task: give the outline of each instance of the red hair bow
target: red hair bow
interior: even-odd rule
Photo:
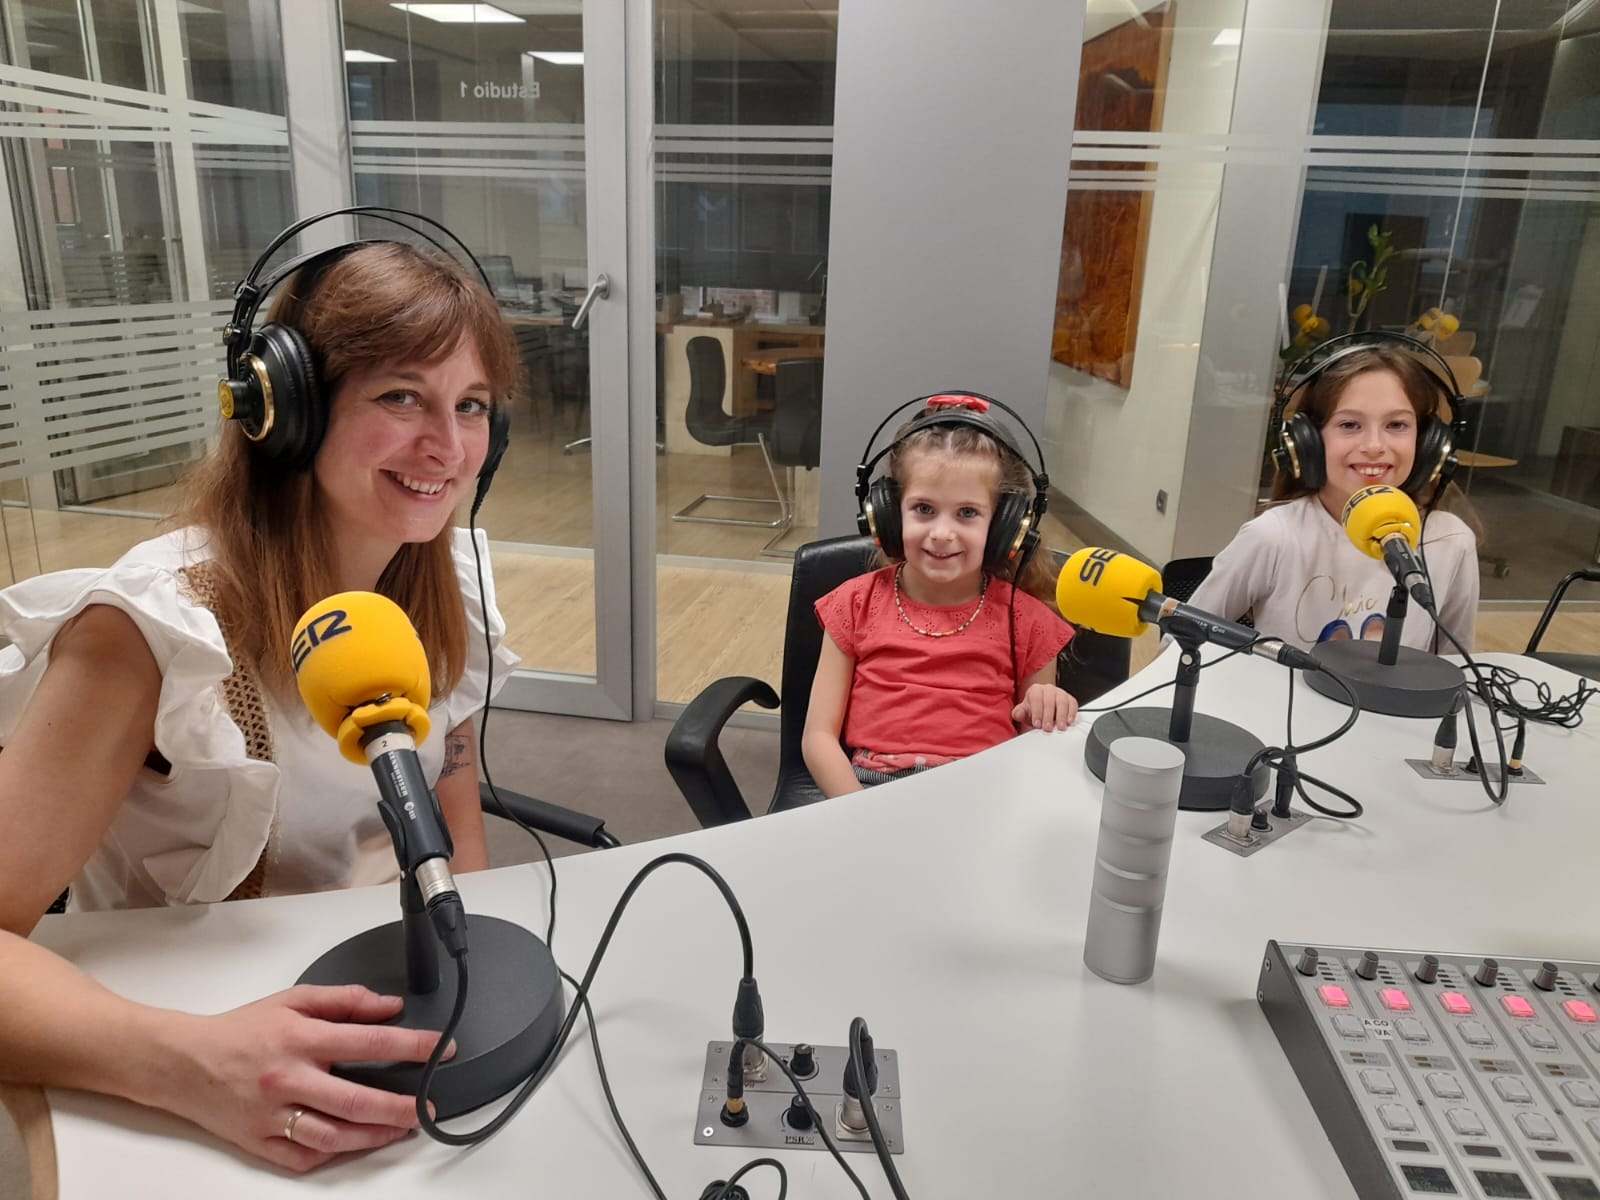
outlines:
[[[990,406],[990,401],[976,396],[961,394],[943,394],[930,397],[927,402],[927,408],[943,408],[964,407],[980,414],[986,414]]]

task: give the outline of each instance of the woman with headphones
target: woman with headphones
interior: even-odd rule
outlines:
[[[1445,383],[1416,354],[1438,355],[1410,338],[1360,333],[1291,366],[1279,395],[1285,419],[1274,454],[1273,507],[1245,524],[1216,558],[1211,571],[1191,599],[1195,606],[1231,620],[1249,615],[1260,632],[1306,649],[1319,642],[1343,638],[1381,639],[1386,605],[1395,583],[1382,562],[1367,556],[1350,541],[1339,522],[1344,504],[1359,488],[1383,484],[1405,490],[1425,513],[1420,548],[1443,622],[1465,646],[1472,646],[1479,589],[1476,536],[1462,518],[1437,508],[1455,464],[1449,418]],[[1404,625],[1402,644],[1431,651],[1437,642],[1433,620],[1414,609]]]
[[[505,412],[521,363],[491,294],[450,255],[394,242],[363,242],[305,256],[258,284],[262,265],[297,226],[273,244],[240,288],[221,391],[225,421],[216,450],[193,473],[173,531],[136,546],[110,568],[43,575],[0,592],[0,622],[13,644],[0,653],[0,1079],[110,1093],[184,1117],[244,1150],[295,1171],[398,1139],[417,1126],[413,1099],[338,1079],[328,1067],[342,1061],[424,1061],[438,1034],[387,1026],[401,1002],[360,988],[297,987],[227,1013],[202,1017],[124,1001],[27,937],[64,887],[74,910],[187,904],[378,883],[399,877],[370,772],[347,762],[304,710],[293,681],[289,640],[298,615],[329,593],[378,591],[398,603],[416,627],[434,672],[432,725],[448,732],[417,751],[452,832],[456,871],[487,867],[470,719],[486,702],[491,637],[498,682],[517,659],[497,644],[504,630],[489,584],[480,595],[473,544],[452,519],[459,506],[480,498],[505,439]],[[268,323],[252,329],[257,307],[281,283]]]
[[[882,451],[857,467],[862,531],[873,536],[890,565],[848,581],[817,602],[816,611],[825,631],[801,745],[814,782],[830,797],[964,757],[1011,738],[1021,728],[1065,729],[1076,718],[1077,701],[1055,684],[1055,660],[1074,632],[1038,595],[1053,596],[1051,573],[1034,555],[1049,481],[1036,474],[989,411],[989,398],[955,393],[920,398],[925,405]],[[873,465],[886,456],[886,473],[868,484]]]

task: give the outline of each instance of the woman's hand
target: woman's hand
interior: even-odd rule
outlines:
[[[328,1069],[334,1063],[368,1061],[425,1062],[440,1034],[380,1024],[401,1012],[402,998],[378,994],[358,985],[335,987],[301,985],[216,1016],[183,1018],[181,1051],[144,1101],[177,1114],[250,1153],[295,1172],[308,1171],[343,1153],[380,1147],[407,1135],[418,1126],[414,1097],[380,1090],[335,1077]],[[292,1117],[292,1140],[284,1135]]]
[[[1047,729],[1064,730],[1076,720],[1079,704],[1071,694],[1052,684],[1034,683],[1028,687],[1021,700],[1014,708],[1011,715],[1013,722],[1023,729]]]

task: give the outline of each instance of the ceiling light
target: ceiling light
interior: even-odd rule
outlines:
[[[1213,40],[1212,45],[1217,46],[1236,46],[1241,44],[1242,28],[1233,27],[1221,29]]]
[[[448,3],[391,3],[391,7],[441,23],[467,23],[471,24],[506,23],[526,23],[523,18],[490,4]]]
[[[345,49],[344,54],[344,61],[348,63],[394,63],[395,59],[359,49]]]
[[[524,53],[528,56],[558,65],[573,65],[582,66],[584,59],[583,51],[532,51]]]

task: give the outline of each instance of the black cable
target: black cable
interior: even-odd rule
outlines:
[[[1579,678],[1577,690],[1557,697],[1550,685],[1523,675],[1510,667],[1480,664],[1480,671],[1474,689],[1487,704],[1492,702],[1503,710],[1512,712],[1528,721],[1574,729],[1583,723],[1583,708],[1600,689],[1586,679]],[[1513,691],[1519,685],[1529,685],[1535,690],[1536,703],[1529,703],[1519,700]]]
[[[1500,767],[1500,778],[1497,785],[1491,784],[1477,729],[1473,707],[1470,703],[1465,706],[1469,738],[1473,753],[1473,760],[1478,766],[1477,774],[1481,787],[1494,805],[1502,805],[1507,797],[1511,778],[1509,757],[1506,749],[1503,730],[1497,718],[1500,709],[1491,693],[1482,696],[1489,711],[1489,724],[1494,733]],[[1482,668],[1452,632],[1441,622],[1435,607],[1425,609],[1434,620],[1437,627],[1462,656],[1475,681],[1481,681]]]
[[[860,1099],[873,1146],[892,1192],[897,1200],[910,1200],[894,1165],[878,1120],[868,1081],[869,1077],[865,1060],[866,1053],[864,1043],[867,1038],[867,1029],[864,1019],[857,1017],[852,1020],[849,1032],[850,1061],[858,1086],[864,1094]]]
[[[855,1187],[862,1200],[871,1200],[864,1184],[850,1167],[828,1133],[821,1117],[815,1109],[809,1096],[787,1062],[759,1039],[749,1039],[750,1043],[756,1046],[768,1056],[769,1060],[781,1069],[799,1096],[819,1136],[842,1170]]]
[[[597,1023],[587,994],[570,974],[562,970],[561,977],[574,987],[578,1001],[582,1005],[588,1024],[590,1039],[598,1076],[614,1122],[630,1153],[654,1196],[659,1200],[667,1200],[665,1193],[648,1167],[621,1115],[609,1082],[598,1038]]]
[[[1079,708],[1078,713],[1097,713],[1112,712],[1157,692],[1177,685],[1179,681],[1175,678],[1154,686],[1140,693],[1111,705],[1103,706],[1088,706]],[[1203,670],[1251,649],[1247,646],[1230,650],[1210,660],[1202,660],[1198,669]]]
[[[459,1146],[475,1145],[494,1135],[515,1115],[554,1068],[569,1036],[623,912],[634,894],[648,876],[664,865],[679,863],[695,867],[709,878],[722,894],[735,920],[740,936],[743,959],[743,979],[753,978],[753,949],[747,922],[741,908],[725,880],[708,864],[696,857],[681,853],[669,853],[657,857],[637,872],[617,902],[592,956],[579,989],[543,1065],[527,1079],[505,1109],[477,1129],[460,1134],[442,1129],[427,1112],[425,1096],[428,1084],[450,1034],[459,1021],[465,993],[466,965],[459,958],[460,986],[451,1021],[425,1068],[417,1103],[419,1122],[429,1136],[445,1144]]]
[[[486,734],[492,694],[494,652],[489,627],[488,601],[481,552],[479,548],[475,523],[477,510],[475,506],[469,515],[469,538],[473,548],[486,655],[486,679],[483,708],[479,718],[478,763],[498,815],[511,821],[531,836],[538,845],[548,872],[548,916],[545,945],[553,953],[553,934],[556,918],[557,881],[556,872],[547,844],[535,828],[510,810],[501,799],[491,777],[486,755]]]
[[[1294,745],[1292,728],[1295,681],[1294,671],[1290,672],[1286,709],[1286,744],[1282,747],[1264,747],[1250,759],[1243,773],[1244,779],[1248,781],[1258,766],[1265,763],[1292,777],[1294,791],[1308,807],[1327,817],[1343,820],[1356,820],[1364,814],[1364,808],[1354,797],[1321,779],[1299,770],[1297,760],[1300,755],[1325,747],[1345,735],[1355,724],[1361,713],[1359,698],[1348,682],[1334,672],[1322,669],[1344,692],[1348,709],[1346,717],[1334,731],[1300,746]],[[1331,809],[1311,799],[1304,786],[1308,782],[1340,798],[1349,806],[1349,812]]]
[[[707,1196],[702,1195],[702,1200],[722,1200],[731,1195],[735,1186],[741,1178],[758,1167],[767,1166],[773,1168],[779,1176],[779,1187],[778,1200],[785,1200],[787,1193],[787,1174],[782,1164],[776,1159],[764,1157],[752,1160],[741,1167],[715,1192]]]

